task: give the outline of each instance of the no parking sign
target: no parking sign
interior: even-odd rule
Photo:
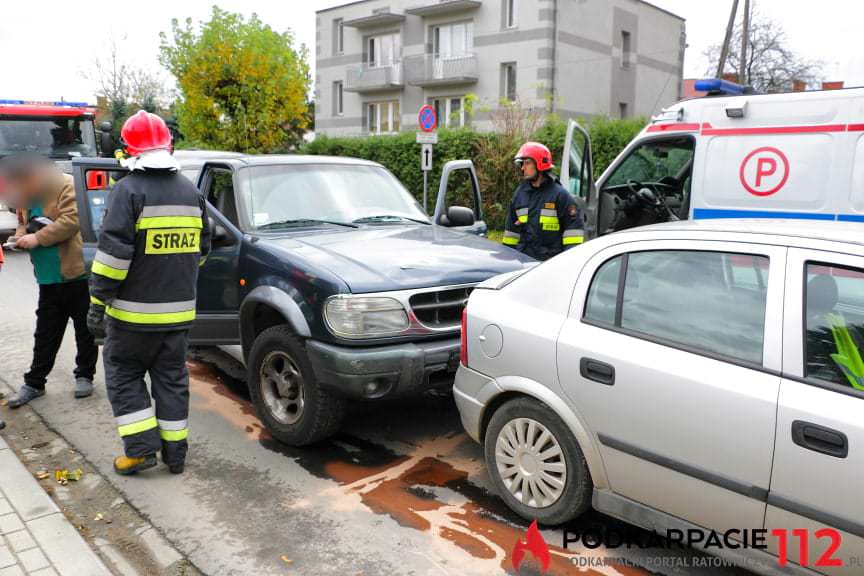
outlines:
[[[418,116],[418,123],[421,130],[425,132],[433,132],[437,127],[437,116],[434,108],[430,105],[424,105],[420,110]]]

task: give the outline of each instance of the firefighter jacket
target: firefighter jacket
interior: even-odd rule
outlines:
[[[104,306],[109,321],[127,330],[148,331],[187,329],[195,319],[197,274],[199,266],[210,250],[210,236],[205,202],[195,186],[177,171],[165,170],[146,170],[132,172],[116,184],[111,191],[104,216],[90,281],[91,303]]]
[[[507,213],[503,243],[539,260],[546,260],[584,241],[583,217],[572,196],[552,177],[547,174],[540,186],[535,188],[527,181],[523,181],[516,190]]]

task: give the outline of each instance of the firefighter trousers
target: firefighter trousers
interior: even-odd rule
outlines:
[[[103,355],[107,391],[120,436],[123,440],[126,457],[142,457],[162,451],[163,461],[170,466],[184,463],[188,447],[189,380],[186,364],[187,330],[144,332],[124,330],[108,320]],[[149,393],[144,377],[149,374],[151,389]]]

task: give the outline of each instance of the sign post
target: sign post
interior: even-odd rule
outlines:
[[[419,110],[418,117],[418,122],[421,132],[417,133],[416,143],[421,144],[421,169],[423,173],[423,208],[428,214],[428,174],[432,170],[433,150],[433,146],[437,141],[437,134],[435,131],[437,127],[437,116],[434,108],[430,105],[425,105]]]

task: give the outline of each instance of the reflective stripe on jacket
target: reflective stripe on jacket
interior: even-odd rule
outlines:
[[[534,188],[529,182],[523,181],[515,191],[506,219],[503,243],[539,260],[545,260],[583,242],[584,236],[582,215],[573,197],[548,173],[539,188]]]
[[[196,286],[199,263],[210,250],[209,229],[205,202],[195,186],[178,172],[163,170],[134,171],[115,184],[110,194],[99,236],[98,248],[91,270],[91,302],[105,306],[106,315],[121,327],[133,330],[168,330],[189,328],[195,317]]]

